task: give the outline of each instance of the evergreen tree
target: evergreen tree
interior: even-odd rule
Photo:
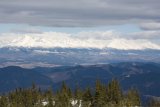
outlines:
[[[94,107],[102,107],[106,105],[107,101],[107,97],[106,96],[107,94],[105,85],[103,85],[98,79],[96,82],[95,92],[94,103],[94,105],[93,103]]]
[[[82,99],[82,105],[85,107],[90,107],[92,103],[93,100],[90,88],[86,88],[86,89],[83,94]]]
[[[137,89],[132,88],[128,91],[127,96],[127,101],[126,105],[129,107],[136,106],[140,106],[141,104],[140,97],[139,93]]]
[[[82,98],[82,92],[78,86],[76,86],[74,93],[74,99],[79,100],[83,99]]]
[[[120,85],[118,81],[119,80],[114,79],[108,84],[107,89],[107,99],[108,101],[106,102],[111,102],[117,104],[121,101],[122,97],[122,91],[120,87]]]
[[[48,102],[47,107],[54,107],[53,101],[54,103],[53,98],[53,92],[51,87],[47,92],[46,94],[47,96],[47,100]]]
[[[60,91],[57,92],[56,103],[56,107],[70,107],[71,105],[70,101],[71,99],[71,92],[70,87],[69,89],[64,81],[62,84],[61,90],[60,88]]]
[[[77,85],[74,91],[74,96],[73,100],[77,101],[77,103],[75,107],[79,107],[79,106],[81,102],[83,93],[82,92],[78,86]]]
[[[8,106],[8,102],[6,96],[1,96],[0,99],[0,107],[7,107]]]

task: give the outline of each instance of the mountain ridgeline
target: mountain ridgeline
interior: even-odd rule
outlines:
[[[68,66],[63,66],[50,68],[40,67],[32,68],[28,69],[15,66],[11,66],[2,68],[0,68],[0,94],[4,93],[9,92],[16,89],[17,88],[21,87],[22,88],[27,88],[31,86],[33,82],[34,83],[43,90],[47,89],[51,86],[54,90],[58,90],[60,87],[62,82],[65,81],[68,86],[73,90],[77,86],[82,87],[80,88],[85,89],[87,87],[95,87],[95,82],[98,78],[102,83],[106,84],[114,78],[117,78],[122,86],[124,91],[129,89],[131,87],[137,88],[140,92],[142,97],[146,97],[155,96],[159,97],[160,95],[160,70],[160,64],[156,63],[141,63],[137,62],[133,63],[125,62],[127,63],[104,64],[94,65],[90,65]]]

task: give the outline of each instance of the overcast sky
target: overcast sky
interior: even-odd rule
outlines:
[[[158,0],[1,0],[0,3],[0,17],[1,15],[0,22],[3,23],[15,23],[20,24],[20,23],[33,25],[61,27],[68,27],[99,26],[106,25],[135,23],[140,24],[138,23],[157,22],[157,24],[160,20],[160,1]],[[145,26],[141,27],[144,28]]]
[[[82,32],[93,32],[95,31],[102,32],[102,34],[98,34],[101,39],[112,38],[118,38],[112,35],[112,37],[106,36],[102,36],[103,32],[112,31],[116,33],[120,34],[119,38],[132,39],[132,40],[141,39],[146,40],[160,46],[160,0],[0,0],[0,33],[14,33],[15,35],[18,33],[28,34],[29,33],[57,32],[65,32],[73,34],[74,33],[78,34]],[[89,37],[85,35],[83,39],[86,37],[86,39],[91,38],[95,38],[94,34]],[[96,38],[97,40],[97,35]]]

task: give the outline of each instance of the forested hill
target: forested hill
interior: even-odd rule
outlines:
[[[68,66],[55,67],[53,68],[46,68],[40,67],[29,69],[22,68],[14,66],[7,67],[3,68],[0,68],[0,93],[8,92],[15,89],[16,88],[20,87],[25,88],[29,87],[34,83],[36,84],[43,89],[45,89],[51,86],[52,86],[54,90],[60,89],[59,88],[61,84],[64,80],[68,86],[72,89],[77,85],[82,88],[85,89],[87,86],[94,87],[95,81],[97,79],[101,80],[103,84],[104,83],[106,84],[113,78],[117,78],[120,82],[123,88],[123,90],[127,90],[130,87],[135,87],[141,92],[142,96],[160,96],[160,68],[160,64],[154,63],[118,63],[116,64],[112,64],[90,65]]]

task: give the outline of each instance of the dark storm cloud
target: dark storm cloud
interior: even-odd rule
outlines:
[[[63,27],[67,26],[68,27],[97,26],[113,24],[120,24],[137,23],[160,22],[160,0],[1,0],[0,3],[0,23],[23,23],[32,25],[49,26]]]

